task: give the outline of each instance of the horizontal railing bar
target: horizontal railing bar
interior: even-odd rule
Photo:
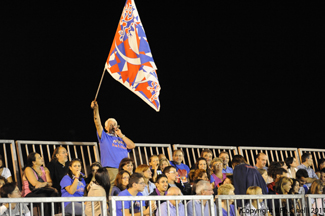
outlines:
[[[22,198],[1,198],[1,202],[4,203],[11,203],[16,202],[27,203],[31,203],[50,202],[79,202],[90,201],[88,202],[95,201],[105,201],[106,203],[106,197],[47,197],[37,198],[26,197]]]
[[[174,147],[182,147],[180,148],[192,147],[196,148],[199,147],[201,149],[202,148],[215,149],[213,148],[222,149],[222,148],[229,149],[235,149],[233,150],[237,149],[237,147],[231,146],[217,146],[205,145],[197,144],[199,145],[189,144],[173,144]]]
[[[95,142],[79,142],[63,141],[28,141],[22,140],[18,140],[16,141],[20,144],[45,144],[43,145],[50,144],[54,144],[59,145],[57,144],[68,145],[74,145],[79,144],[77,145],[88,144],[92,144],[97,145],[97,143]]]
[[[192,200],[211,199],[214,197],[211,195],[195,195],[193,196],[131,196],[112,196],[111,195],[110,200],[119,201],[126,201],[124,200],[131,201],[136,201],[159,200]]]

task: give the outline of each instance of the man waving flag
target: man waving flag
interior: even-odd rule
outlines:
[[[161,88],[159,84],[156,72],[156,68],[146,36],[137,10],[135,5],[134,0],[127,0],[123,10],[109,55],[104,68],[111,74],[111,76],[122,84],[141,98],[158,112],[160,110],[159,93]]]

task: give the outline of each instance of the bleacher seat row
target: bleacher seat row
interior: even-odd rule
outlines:
[[[88,174],[88,169],[91,164],[96,161],[100,161],[99,145],[95,142],[91,142],[43,141],[27,141],[17,140],[15,143],[14,140],[0,140],[3,147],[0,149],[0,153],[4,159],[4,165],[12,171],[13,178],[21,188],[22,170],[24,167],[24,162],[30,152],[38,152],[44,159],[45,165],[51,160],[51,156],[55,148],[62,146],[68,150],[68,159],[79,158],[83,163],[83,168],[86,175]],[[192,165],[196,163],[196,159],[199,158],[203,149],[210,149],[213,153],[213,157],[217,157],[222,151],[228,152],[231,160],[234,155],[239,154],[243,156],[251,165],[255,165],[255,161],[254,157],[257,153],[262,152],[268,156],[268,162],[273,161],[282,161],[289,157],[295,157],[300,163],[300,158],[303,153],[310,152],[313,156],[313,168],[318,166],[317,161],[321,158],[325,158],[325,149],[295,148],[264,147],[230,146],[196,145],[182,144],[173,144],[173,150],[182,149],[185,155],[183,163],[188,165],[191,169]],[[160,144],[136,143],[136,148],[130,152],[129,157],[133,159],[136,166],[142,164],[149,164],[149,156],[155,154],[165,154],[168,159],[172,160],[172,144]]]

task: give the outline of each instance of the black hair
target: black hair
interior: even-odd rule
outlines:
[[[280,168],[282,167],[280,163],[281,162],[271,162],[267,170],[268,177],[269,176],[273,178],[275,170],[275,169]]]
[[[128,188],[132,188],[134,183],[138,183],[141,178],[143,178],[143,175],[140,173],[135,173],[137,172],[133,173],[130,177]]]
[[[283,168],[276,168],[273,173],[273,176],[270,176],[274,179],[276,179],[277,174],[278,175],[282,175],[284,173],[288,173],[288,171]]]
[[[36,152],[33,152],[28,155],[27,160],[26,167],[32,167],[33,166],[33,162],[37,161],[36,160],[36,154],[40,154]]]
[[[288,168],[290,168],[292,163],[293,163],[294,158],[293,157],[289,157],[285,159],[285,162]]]
[[[318,160],[318,164],[317,171],[320,171],[320,164],[324,163],[325,161],[325,159],[323,158],[322,158]]]
[[[170,172],[170,169],[175,168],[173,169],[177,169],[173,166],[168,166],[164,168],[163,172],[165,175]]]
[[[104,189],[106,193],[106,197],[108,201],[109,199],[109,193],[111,185],[110,184],[110,179],[109,174],[106,168],[99,168],[96,172],[95,177],[96,183],[104,188]]]
[[[234,155],[233,157],[232,164],[234,167],[241,164],[245,164],[246,162],[245,158],[241,155]]]
[[[162,178],[166,178],[168,177],[164,174],[161,174],[157,176],[156,183],[159,183],[159,180]]]
[[[301,156],[301,160],[303,164],[309,157],[310,156],[312,155],[309,153],[305,153]]]
[[[12,194],[12,193],[15,189],[17,185],[15,182],[10,182],[12,183],[8,183],[4,185],[3,186],[0,191],[1,197],[2,198],[8,198],[8,195],[11,194]]]
[[[308,178],[309,176],[308,177],[308,172],[304,169],[299,169],[296,173],[296,179],[300,180],[302,178],[300,177]]]
[[[71,179],[72,177],[73,179],[73,175],[72,172],[70,168],[73,164],[74,162],[78,161],[81,165],[81,171],[82,169],[82,163],[80,159],[76,158],[76,159],[71,160],[69,164],[69,166],[68,173],[67,173]],[[79,177],[79,181],[80,180],[83,178],[81,174]]]

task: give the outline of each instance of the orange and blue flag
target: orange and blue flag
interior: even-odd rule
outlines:
[[[135,5],[134,0],[127,0],[124,7],[112,45],[108,58],[105,65],[105,69],[111,74],[111,76],[122,84],[141,98],[153,108],[158,112],[160,109],[159,93],[161,88],[159,84],[156,71],[157,69],[153,59],[146,35],[137,10]]]

